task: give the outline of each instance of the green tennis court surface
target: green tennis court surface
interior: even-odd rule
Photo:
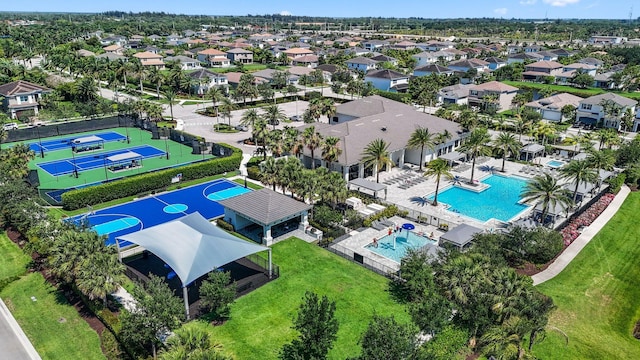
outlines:
[[[75,138],[84,136],[105,134],[105,132],[120,134],[124,138],[129,137],[130,143],[123,141],[116,141],[104,142],[104,149],[84,153],[79,156],[97,156],[108,153],[116,153],[130,148],[151,147],[169,153],[169,158],[162,156],[147,158],[142,161],[142,166],[122,169],[117,171],[112,171],[106,166],[101,166],[90,169],[83,169],[76,179],[74,171],[56,176],[62,172],[53,171],[50,173],[42,169],[39,165],[48,163],[64,161],[73,157],[71,148],[50,152],[45,152],[45,157],[41,159],[40,154],[36,151],[36,158],[30,162],[29,168],[38,171],[40,184],[39,188],[54,190],[81,187],[114,179],[187,164],[212,158],[213,156],[208,154],[200,155],[191,154],[192,148],[170,140],[158,139],[151,139],[151,133],[137,128],[115,128],[111,129],[80,133],[56,137],[42,138],[42,142],[51,143],[72,137]],[[25,143],[32,143],[35,141],[31,140]]]

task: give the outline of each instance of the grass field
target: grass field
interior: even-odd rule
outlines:
[[[155,140],[151,139],[151,133],[135,128],[115,128],[106,130],[75,134],[76,137],[103,132],[111,131],[116,132],[124,136],[129,135],[130,143],[117,141],[104,143],[104,149],[98,152],[111,151],[143,145],[149,145],[163,151],[168,150],[170,155],[168,160],[165,156],[142,160],[142,167],[115,172],[105,171],[105,167],[80,172],[77,179],[71,174],[62,175],[57,177],[50,174],[36,166],[38,163],[71,158],[72,154],[70,149],[46,152],[44,159],[38,156],[30,162],[29,168],[38,170],[41,189],[62,189],[104,181],[108,176],[109,180],[179,165],[195,162],[203,159],[203,155],[191,155],[192,148],[169,140],[167,141],[159,139]],[[94,154],[92,151],[75,155],[82,156]],[[75,135],[66,135],[56,138],[68,138]],[[42,138],[42,141],[54,139],[57,137]],[[209,159],[212,155],[205,155]]]
[[[555,92],[564,92],[584,97],[584,95],[591,96],[601,94],[607,92],[612,92],[622,96],[636,100],[640,100],[640,92],[631,92],[609,91],[598,88],[578,88],[567,85],[553,85],[540,83],[517,81],[502,81],[503,83],[520,88],[526,88],[539,90],[548,88]]]
[[[0,280],[11,277],[23,275],[26,271],[26,265],[30,262],[31,258],[24,253],[15,243],[8,238],[5,232],[0,232]]]
[[[549,330],[545,341],[534,346],[534,354],[541,359],[640,359],[640,341],[632,337],[633,326],[640,318],[640,262],[640,240],[638,236],[637,225],[639,217],[637,210],[640,206],[640,193],[632,192],[619,211],[582,251],[563,272],[553,279],[538,286],[539,290],[553,298],[558,307],[551,317],[549,325],[558,328],[568,335],[569,341],[566,347],[564,338],[558,332]]]
[[[298,239],[292,238],[273,246],[273,261],[280,266],[281,277],[237,300],[232,306],[231,319],[223,325],[214,327],[203,321],[194,321],[185,326],[199,326],[210,330],[215,340],[221,343],[226,351],[234,354],[236,359],[276,359],[279,348],[297,335],[290,327],[306,290],[312,291],[336,301],[336,313],[340,326],[337,340],[329,354],[329,359],[343,359],[359,354],[358,342],[374,312],[381,315],[395,315],[400,322],[408,322],[409,318],[402,305],[395,302],[387,291],[388,280],[321,248]]]

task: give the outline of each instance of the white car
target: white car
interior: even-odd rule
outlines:
[[[3,129],[7,131],[12,130],[18,129],[18,124],[14,122],[10,123],[3,124]]]

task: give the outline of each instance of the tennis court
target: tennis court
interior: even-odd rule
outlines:
[[[140,159],[144,159],[166,155],[165,152],[149,145],[144,145],[140,146],[128,148],[108,152],[96,153],[90,155],[80,156],[47,162],[37,164],[41,169],[53,176],[57,176],[74,173],[75,169],[79,172],[101,168],[109,166],[111,162],[110,158],[117,158],[119,155],[138,154]],[[128,157],[132,159],[136,157]]]
[[[51,140],[35,142],[28,144],[31,150],[39,154],[42,150],[45,152],[49,152],[61,150],[70,149],[74,146],[74,140],[80,138],[80,136],[71,137],[61,138]],[[116,132],[100,132],[92,135],[104,142],[124,141],[128,138]]]
[[[106,243],[110,245],[115,244],[115,237],[127,234],[146,228],[168,222],[197,211],[209,220],[223,215],[225,209],[215,200],[222,200],[252,191],[226,179],[220,179],[189,187],[147,197],[124,204],[88,213],[68,219],[77,225],[90,227],[100,235],[108,236]],[[119,246],[123,247],[131,244],[121,242]]]

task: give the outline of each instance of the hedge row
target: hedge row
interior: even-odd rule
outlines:
[[[217,158],[184,166],[134,176],[90,187],[70,191],[62,194],[62,201],[64,209],[73,210],[96,204],[165,188],[171,184],[171,179],[178,174],[182,174],[182,180],[187,181],[233,171],[239,168],[242,158],[241,150],[230,146],[219,144],[233,150],[233,154],[229,157]]]

